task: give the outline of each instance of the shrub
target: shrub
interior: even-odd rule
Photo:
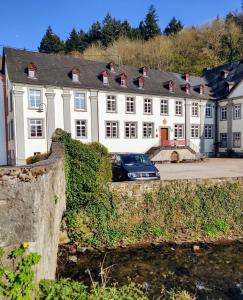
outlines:
[[[39,154],[32,156],[31,156],[26,159],[26,163],[27,165],[32,164],[33,164],[40,161],[45,160],[49,157],[50,153],[41,153],[43,154]]]

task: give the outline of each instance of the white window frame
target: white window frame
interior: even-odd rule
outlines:
[[[151,98],[144,98],[144,114],[149,114],[149,115],[153,114],[153,99]]]
[[[169,113],[169,104],[168,100],[162,99],[161,98],[160,107],[160,114],[163,115],[168,115]]]
[[[75,135],[77,139],[87,139],[87,120],[75,120]],[[78,134],[78,129],[79,131],[80,134]]]
[[[105,121],[105,137],[111,139],[115,139],[119,138],[119,122],[115,121]],[[110,128],[109,131],[110,129],[110,134],[107,134],[107,129]],[[116,131],[113,131],[114,130]]]
[[[199,129],[200,131],[199,125],[195,124],[191,125],[191,139],[197,139],[201,136],[200,135]]]
[[[80,80],[80,75],[75,73],[73,73],[72,76],[72,81],[74,82],[78,82],[79,84]]]
[[[233,109],[233,118],[234,120],[241,119],[241,104],[234,104]]]
[[[33,88],[30,88],[28,91],[29,105],[29,109],[33,109],[38,110],[40,106],[40,105],[42,102],[42,90]],[[36,92],[40,93],[39,94],[39,102],[38,99],[36,97]],[[31,99],[32,95],[34,97],[33,101],[35,102],[33,106],[32,104],[32,100]],[[35,94],[32,94],[33,93]]]
[[[136,102],[134,97],[126,97],[126,113],[136,113]]]
[[[175,124],[174,127],[174,139],[184,139],[184,124]]]
[[[209,124],[205,124],[204,129],[204,138],[207,139],[213,139],[213,125]]]
[[[40,118],[31,118],[29,119],[28,120],[28,125],[29,139],[41,139],[45,138],[45,128],[44,119]],[[37,135],[33,136],[31,135],[32,131],[32,126],[35,126],[36,127],[35,131],[37,134],[38,128],[37,130],[37,126],[41,126],[43,128],[41,129],[42,135],[40,136]],[[40,122],[41,122],[40,124],[36,124]]]
[[[227,119],[227,106],[221,106],[220,109],[220,121],[226,121]]]
[[[124,125],[124,134],[126,139],[136,139],[137,137],[137,122],[125,122]]]
[[[182,116],[183,114],[183,102],[180,100],[176,100],[175,103],[175,115],[178,116]]]
[[[109,113],[116,113],[117,111],[117,101],[116,96],[112,95],[107,95],[106,100],[106,112]]]
[[[212,113],[213,107],[211,103],[207,103],[209,104],[206,104],[205,113],[206,118],[212,118]]]
[[[152,122],[143,122],[143,138],[152,139],[154,138],[154,123]]]
[[[107,85],[105,86],[109,85],[109,80],[108,76],[103,76],[103,85]]]
[[[85,111],[87,110],[86,93],[82,92],[75,92],[74,95],[74,110],[77,111]],[[83,101],[83,106],[82,104]]]
[[[199,103],[197,102],[192,102],[191,108],[192,116],[193,117],[198,117],[199,115]]]
[[[241,148],[241,132],[233,132],[233,148]],[[238,136],[240,138],[235,138]]]

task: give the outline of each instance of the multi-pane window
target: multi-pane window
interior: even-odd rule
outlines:
[[[10,101],[10,112],[14,111],[13,110],[13,95],[11,91],[10,94],[10,99],[9,97]]]
[[[143,137],[146,138],[153,138],[154,136],[154,124],[149,122],[145,122],[144,124],[143,122]]]
[[[234,132],[233,135],[233,148],[240,148],[241,146],[241,133],[239,132]]]
[[[192,116],[194,117],[198,117],[199,115],[199,104],[197,102],[193,102],[192,105]]]
[[[76,137],[79,138],[87,138],[87,121],[85,120],[77,120],[75,121]]]
[[[85,93],[81,93],[77,92],[76,94],[75,92],[74,101],[74,109],[77,110],[82,110],[82,111],[86,110],[86,102]]]
[[[36,90],[30,89],[29,92],[29,107],[32,108],[37,109],[39,108],[42,101],[41,100],[41,92],[40,90]]]
[[[144,113],[147,114],[152,114],[152,99],[149,98],[145,98],[144,101]]]
[[[208,104],[206,105],[205,114],[207,118],[212,118],[212,104]]]
[[[178,115],[182,115],[183,112],[182,101],[176,101],[175,106],[175,114]]]
[[[107,112],[116,112],[116,96],[108,95],[107,98],[106,106]]]
[[[235,104],[233,107],[233,118],[236,119],[241,119],[241,104]]]
[[[137,123],[135,122],[125,122],[125,138],[137,138]]]
[[[126,113],[135,113],[135,99],[132,97],[127,97],[126,100]]]
[[[118,122],[108,121],[107,121],[105,125],[106,134],[106,138],[118,138]]]
[[[182,124],[176,124],[174,127],[174,138],[176,139],[180,139],[184,137],[184,125]]]
[[[161,100],[161,114],[166,115],[168,115],[168,100]]]
[[[227,108],[225,105],[224,107],[220,107],[220,120],[222,121],[227,120]]]
[[[227,133],[221,133],[220,136],[220,147],[225,148],[227,147]]]
[[[39,138],[44,137],[43,122],[43,120],[41,119],[30,119],[29,122],[29,127],[30,137],[33,138]]]
[[[212,139],[213,137],[213,125],[205,125],[204,130],[204,135],[205,139]]]
[[[191,138],[199,138],[199,125],[191,125]]]
[[[12,119],[10,122],[10,139],[13,140],[14,138],[14,122]]]

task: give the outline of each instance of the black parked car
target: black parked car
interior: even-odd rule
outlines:
[[[159,180],[160,176],[159,172],[150,160],[147,155],[138,153],[121,153],[119,154],[113,154],[112,168],[113,176],[113,181],[126,181],[147,180]]]

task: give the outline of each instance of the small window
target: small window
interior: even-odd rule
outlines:
[[[14,140],[14,122],[12,119],[10,122],[10,140]]]
[[[235,104],[233,107],[233,118],[236,119],[241,119],[241,104]]]
[[[85,93],[81,93],[77,92],[76,94],[75,92],[74,99],[74,109],[76,110],[85,111],[86,109],[86,100]]]
[[[212,118],[212,104],[206,104],[206,108],[205,113],[207,118]]]
[[[145,122],[144,124],[143,122],[143,138],[154,138],[154,124],[149,122]]]
[[[135,122],[125,122],[125,138],[137,138],[137,123]]]
[[[227,147],[227,133],[220,133],[220,147],[225,148]]]
[[[41,95],[41,91],[40,90],[36,90],[30,89],[29,92],[29,108],[33,109],[37,109],[39,108],[41,103],[42,103]]]
[[[169,91],[170,93],[174,93],[174,82],[173,81],[169,81]]]
[[[132,97],[127,97],[126,100],[126,113],[135,113],[135,99]]]
[[[199,138],[199,125],[191,125],[191,138]]]
[[[145,82],[144,77],[139,77],[138,79],[138,83],[139,89],[143,89],[144,87]]]
[[[175,114],[179,116],[181,116],[183,113],[182,101],[176,101],[175,106]]]
[[[126,80],[127,79],[121,79],[121,86],[123,87],[127,87]]]
[[[36,79],[36,71],[37,69],[34,63],[29,63],[27,67],[28,73],[28,77],[31,79]]]
[[[29,122],[29,126],[30,138],[43,138],[44,136],[43,124],[43,120],[41,119],[30,119]]]
[[[108,122],[107,121],[105,125],[106,133],[106,138],[118,138],[118,122],[109,121]]]
[[[213,125],[205,125],[204,130],[204,135],[205,139],[212,139],[213,137]]]
[[[234,132],[233,135],[233,148],[240,148],[241,146],[241,132]]]
[[[152,99],[146,98],[144,100],[144,114],[152,114]]]
[[[109,95],[108,97],[107,95],[107,99],[106,108],[107,112],[116,112],[116,96],[113,96]]]
[[[73,68],[72,71],[72,81],[75,82],[80,82],[80,70],[77,68]]]
[[[79,74],[77,74],[73,73],[72,78],[73,82],[79,82],[80,81],[79,78]]]
[[[76,130],[76,138],[87,138],[87,121],[85,120],[76,120],[75,124]]]
[[[180,139],[184,138],[184,125],[182,124],[176,124],[174,127],[174,138],[176,139]]]
[[[168,100],[161,100],[161,114],[164,115],[168,115]]]
[[[192,116],[194,117],[198,117],[199,115],[199,104],[197,102],[193,102],[192,105]]]
[[[14,111],[13,110],[13,94],[11,90],[10,95],[10,99],[9,97],[10,105],[10,112]]]
[[[109,85],[109,81],[108,76],[104,75],[103,76],[103,84],[105,85]]]
[[[223,121],[227,120],[227,108],[225,105],[224,107],[220,107],[220,120]]]

